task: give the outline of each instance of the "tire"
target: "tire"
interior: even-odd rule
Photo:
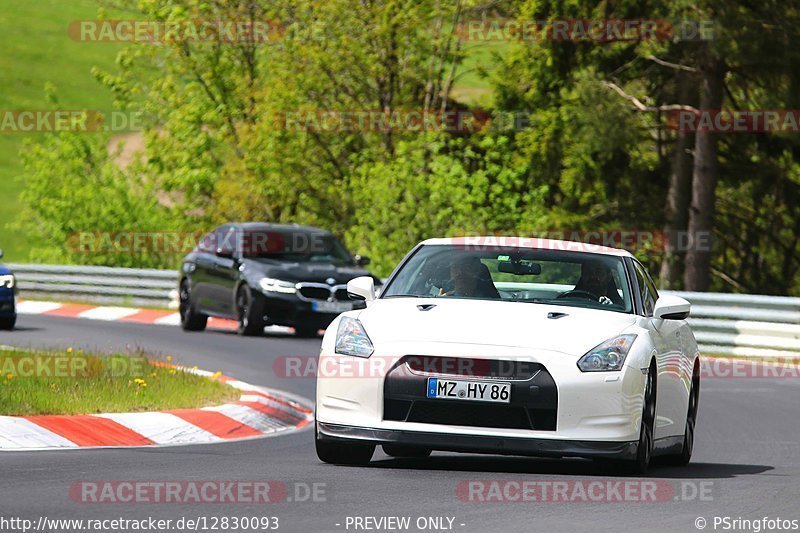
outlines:
[[[383,451],[388,455],[397,458],[425,458],[431,455],[431,449],[424,448],[405,445],[393,444],[382,444]]]
[[[0,330],[12,330],[14,329],[17,317],[13,316],[11,317],[6,317],[0,318]]]
[[[683,446],[680,454],[669,455],[664,457],[664,462],[669,465],[674,466],[685,466],[690,463],[692,455],[694,442],[697,414],[699,403],[700,380],[699,362],[695,364],[689,398],[689,403],[685,428]]]
[[[628,462],[625,469],[627,473],[634,475],[641,475],[645,474],[651,462],[653,447],[653,439],[655,424],[657,381],[656,378],[657,369],[653,360],[648,370],[644,395],[642,419],[636,458]]]
[[[183,280],[180,285],[179,294],[180,301],[179,306],[179,311],[182,329],[185,331],[204,331],[207,325],[208,317],[195,311],[191,298],[191,289],[187,280]]]
[[[324,441],[316,437],[315,439],[316,451],[318,457],[321,461],[329,464],[359,466],[367,465],[370,461],[375,449],[375,444]]]
[[[247,285],[242,285],[237,292],[236,305],[238,320],[237,333],[242,336],[259,336],[263,335],[266,324],[264,317],[264,302],[258,295],[253,293]]]
[[[314,338],[318,337],[319,328],[314,327],[302,326],[295,326],[295,336],[302,338]]]

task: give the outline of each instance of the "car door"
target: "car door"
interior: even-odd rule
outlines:
[[[658,296],[655,285],[646,270],[637,260],[633,262],[647,326],[657,353],[657,366],[658,370],[656,403],[657,415],[654,438],[657,439],[683,432],[683,428],[679,426],[681,422],[681,412],[678,406],[680,397],[682,357],[680,330],[680,321],[653,319],[653,313]]]
[[[241,241],[242,237],[240,229],[234,226],[222,239],[215,258],[213,276],[214,280],[215,296],[218,302],[220,314],[233,318],[237,317],[236,304],[236,290],[239,280],[239,266],[241,265],[242,249]]]
[[[202,237],[195,250],[191,272],[189,275],[191,279],[191,284],[192,298],[198,311],[206,313],[215,312],[213,297],[213,284],[212,274],[214,267],[214,261],[217,239],[219,228]]]
[[[238,230],[235,226],[229,226],[219,233],[215,252],[211,262],[211,267],[208,273],[211,297],[213,302],[215,313],[222,316],[235,317],[235,288],[238,280],[239,270]]]

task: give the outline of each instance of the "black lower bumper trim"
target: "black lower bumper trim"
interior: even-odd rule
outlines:
[[[514,437],[502,437],[467,435],[355,427],[317,422],[317,439],[333,441],[351,440],[368,441],[377,444],[400,444],[424,447],[436,450],[445,451],[550,457],[569,457],[602,458],[631,460],[636,458],[637,442],[607,442],[541,439]]]

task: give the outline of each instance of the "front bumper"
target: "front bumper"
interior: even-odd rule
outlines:
[[[554,454],[576,453],[585,448],[625,449],[628,443],[638,442],[643,400],[644,376],[640,369],[626,366],[621,372],[583,373],[577,368],[576,357],[561,353],[502,346],[443,343],[397,343],[376,347],[376,352],[368,359],[335,354],[333,347],[334,335],[329,328],[318,363],[317,390],[317,421],[328,426],[367,428],[388,434],[441,435],[443,441],[465,438],[463,449],[481,448],[501,451],[521,439],[535,443],[521,446],[522,452],[535,453],[550,450]],[[546,371],[527,381],[513,381],[511,404],[490,404],[486,402],[449,400],[431,400],[424,398],[425,380],[417,376],[400,379],[396,374],[398,366],[409,354],[422,354],[426,356],[521,362],[539,365]],[[536,445],[537,441],[550,441],[552,445]]]
[[[294,294],[284,294],[265,292],[259,292],[264,300],[264,312],[269,324],[281,326],[326,329],[334,319],[338,316],[340,312],[319,312],[314,309],[314,302],[301,299]]]
[[[390,430],[375,428],[367,428],[317,422],[317,438],[321,440],[342,442],[349,441],[369,442],[376,444],[397,444],[415,446],[443,451],[548,457],[558,458],[565,457],[599,458],[625,460],[636,459],[637,441],[625,442],[608,442],[542,439],[518,437],[496,437],[492,436],[439,433],[416,431]]]

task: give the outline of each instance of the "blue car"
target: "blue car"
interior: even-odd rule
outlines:
[[[15,293],[16,289],[16,279],[10,270],[0,263],[0,330],[9,330],[14,328],[16,321]],[[0,259],[4,254],[0,249]]]

